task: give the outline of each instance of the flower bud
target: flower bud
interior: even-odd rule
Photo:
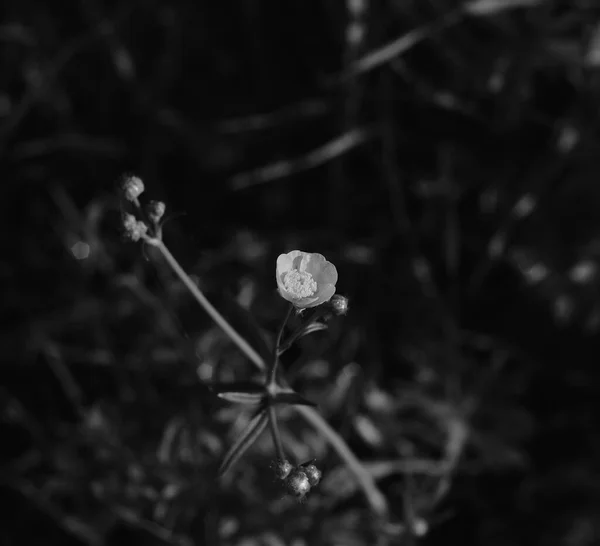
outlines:
[[[165,213],[166,207],[165,203],[161,201],[150,201],[146,207],[146,212],[150,221],[154,223],[158,223],[161,219]]]
[[[303,470],[307,477],[311,486],[317,486],[322,476],[322,472],[313,464],[310,464],[303,468]]]
[[[349,308],[349,304],[348,299],[344,296],[337,294],[330,299],[330,304],[335,314],[339,316],[347,314]]]
[[[148,228],[145,223],[137,220],[134,215],[130,214],[124,214],[122,218],[122,224],[126,237],[135,242],[139,240],[142,236],[146,234]]]
[[[286,479],[293,469],[293,465],[286,459],[283,460],[279,459],[273,465],[276,474],[279,479]]]
[[[135,176],[127,175],[123,177],[121,184],[121,188],[124,196],[128,201],[133,201],[137,199],[144,191],[144,184],[140,178]]]
[[[289,475],[286,481],[286,486],[289,493],[292,494],[301,499],[310,491],[311,487],[309,480],[306,474],[303,470],[298,469],[294,469]]]

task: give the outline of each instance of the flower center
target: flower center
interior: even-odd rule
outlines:
[[[283,284],[287,292],[298,298],[308,297],[314,295],[317,290],[317,284],[310,273],[306,272],[301,272],[295,269],[293,269],[285,274],[283,280]]]

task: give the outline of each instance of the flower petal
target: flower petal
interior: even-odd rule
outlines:
[[[311,259],[311,254],[301,251],[295,251],[300,254],[294,258],[294,268],[302,272],[306,271],[307,266]]]
[[[306,271],[312,275],[316,280],[322,269],[327,262],[326,258],[322,254],[316,253],[310,253],[309,256],[309,260],[307,260]]]
[[[314,307],[329,300],[335,292],[335,285],[338,279],[338,275],[337,270],[333,264],[327,261],[323,255],[318,253],[308,253],[297,249],[286,254],[282,254],[277,258],[276,275],[277,285],[281,296],[292,303],[298,308]],[[284,284],[285,275],[293,270],[310,274],[317,286],[317,292],[311,296],[301,298],[289,291]]]
[[[324,284],[331,284],[336,285],[338,278],[338,273],[336,267],[331,262],[325,261],[320,270],[318,274],[313,276],[315,280],[319,285]]]
[[[319,285],[319,290],[317,294],[318,300],[322,303],[329,301],[335,293],[336,289],[334,284]]]
[[[287,254],[281,254],[277,259],[276,272],[278,279],[283,274],[289,271],[293,268],[293,260],[300,251],[293,251]]]
[[[294,306],[300,309],[313,307],[320,304],[319,298],[315,296],[310,297],[295,299],[290,299]]]

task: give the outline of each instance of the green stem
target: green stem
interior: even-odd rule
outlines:
[[[268,380],[267,385],[267,390],[271,391],[274,389],[276,382],[276,374],[279,361],[281,343],[284,331],[293,309],[293,305],[289,303],[288,309],[280,327],[276,340],[275,347],[273,353],[273,360],[269,372]]]
[[[282,461],[285,460],[285,455],[277,421],[276,411],[274,405],[270,405],[269,410],[269,421],[274,444],[277,456],[278,459]]]
[[[199,303],[214,321],[224,332],[239,348],[261,371],[265,371],[265,365],[263,360],[260,356],[249,344],[227,321],[208,300],[197,286],[179,264],[175,258],[161,240],[154,238],[146,237],[145,241],[158,249],[173,270]]]

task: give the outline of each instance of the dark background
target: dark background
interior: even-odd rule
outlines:
[[[0,334],[0,495],[4,503],[1,544],[375,544],[363,498],[340,475],[339,459],[316,432],[282,411],[284,442],[295,460],[317,457],[325,478],[303,505],[284,497],[269,469],[273,449],[266,434],[222,483],[213,480],[220,459],[239,427],[239,409],[214,400],[205,386],[209,379],[250,379],[254,371],[209,321],[152,250],[122,239],[118,178],[127,171],[143,178],[146,198],[166,202],[165,240],[171,250],[225,315],[234,300],[249,308],[271,336],[286,306],[274,289],[276,255],[295,248],[322,253],[338,267],[338,292],[350,297],[351,313],[309,338],[283,363],[298,390],[310,398],[375,473],[398,522],[429,530],[417,540],[425,544],[600,545],[598,367],[600,223],[599,136],[600,11],[592,0],[520,2],[439,0],[353,1],[56,2],[6,1],[0,24],[0,164],[4,254],[0,272],[5,326]],[[406,532],[389,543],[410,544],[416,539]]]

